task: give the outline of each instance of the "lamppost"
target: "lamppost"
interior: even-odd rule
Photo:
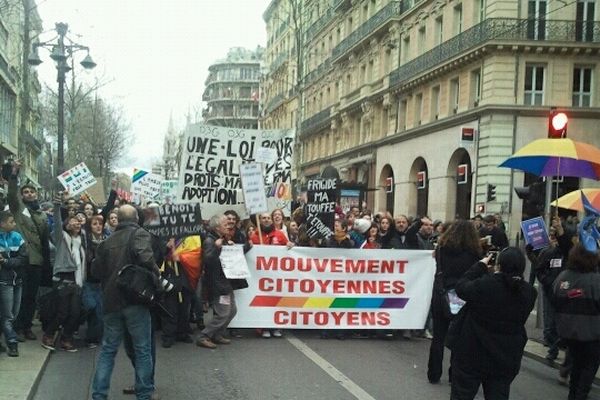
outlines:
[[[69,66],[68,59],[76,52],[82,50],[87,51],[87,56],[79,63],[86,69],[93,69],[96,65],[89,54],[89,47],[78,44],[66,36],[68,31],[68,24],[64,23],[55,23],[55,29],[58,35],[49,41],[36,43],[32,44],[32,50],[28,58],[28,63],[33,66],[39,66],[42,62],[36,50],[40,47],[45,48],[51,51],[50,57],[55,61],[57,70],[58,94],[58,110],[57,133],[58,141],[57,164],[58,174],[64,172],[64,89],[66,73],[73,69]]]

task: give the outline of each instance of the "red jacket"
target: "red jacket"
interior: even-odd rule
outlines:
[[[262,231],[261,230],[262,236],[262,244],[267,245],[285,245],[289,242],[282,230],[275,229],[268,234]],[[261,244],[258,229],[253,232],[253,233],[250,237],[250,241],[254,244]]]

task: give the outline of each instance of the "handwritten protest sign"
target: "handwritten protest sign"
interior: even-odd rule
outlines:
[[[85,163],[82,162],[58,176],[58,179],[63,186],[68,192],[72,196],[78,195],[97,183],[97,181],[88,168]]]
[[[178,188],[176,202],[186,203],[191,202],[200,202],[204,215],[212,215],[232,209],[241,214],[245,213],[239,169],[240,164],[255,161],[257,148],[264,147],[275,149],[277,153],[276,161],[264,165],[264,177],[269,209],[282,208],[288,215],[291,201],[291,168],[294,139],[294,130],[250,130],[210,126],[201,123],[188,126],[184,137]]]
[[[256,163],[240,164],[240,173],[246,209],[249,214],[256,214],[269,211],[268,208],[267,199],[265,191],[264,181],[261,164]]]
[[[550,242],[545,223],[542,217],[538,217],[527,220],[521,222],[521,227],[526,243],[532,246],[534,250],[546,247],[548,246]]]
[[[131,191],[139,202],[144,201],[157,200],[160,198],[161,192],[162,177],[145,170],[138,169],[134,169],[134,173],[132,178]]]
[[[161,184],[161,198],[165,201],[171,200],[175,198],[177,195],[177,187],[178,181],[176,180],[164,180]]]
[[[305,210],[307,229],[307,234],[312,238],[329,238],[333,233],[333,229],[335,217],[335,210],[337,194],[337,179],[312,179],[307,181],[307,203],[305,206]]]
[[[219,257],[224,274],[227,279],[242,279],[249,278],[250,274],[243,249],[243,245],[238,244],[232,245],[222,246]]]
[[[152,207],[144,209],[144,228],[161,239],[178,238],[200,234],[201,218],[200,208],[199,204],[168,204],[157,207]]]
[[[236,328],[349,329],[423,329],[430,307],[435,269],[435,262],[431,251],[417,250],[372,250],[299,247],[288,249],[284,246],[264,246],[256,245],[245,255],[250,274],[247,289],[236,291],[237,316],[229,326]]]

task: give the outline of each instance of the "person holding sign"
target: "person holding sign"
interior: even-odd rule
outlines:
[[[235,316],[237,312],[234,294],[234,290],[247,287],[245,280],[227,279],[222,267],[220,257],[222,247],[235,244],[232,240],[226,239],[230,232],[230,226],[228,218],[222,214],[217,214],[209,219],[209,231],[202,245],[202,259],[204,267],[204,283],[208,293],[208,297],[213,309],[213,318],[207,322],[196,343],[199,347],[215,349],[218,344],[230,344],[231,340],[223,337],[228,325]],[[247,241],[244,245],[244,252],[249,251],[252,245]]]

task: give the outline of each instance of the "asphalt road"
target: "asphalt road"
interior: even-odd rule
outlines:
[[[253,331],[245,329],[243,338],[235,339],[231,345],[223,345],[214,351],[181,342],[169,349],[158,348],[156,382],[162,399],[192,400],[201,399],[232,400],[236,399],[259,400],[275,399],[290,400],[349,400],[448,399],[450,391],[447,375],[443,375],[441,384],[430,385],[425,377],[429,343],[426,339],[403,340],[351,339],[343,341],[332,339],[324,340],[314,331],[289,331],[283,339],[264,339],[256,337]],[[33,398],[37,400],[74,400],[89,399],[95,359],[98,350],[81,349],[78,353],[55,352],[50,358]],[[567,399],[567,389],[557,383],[557,371],[540,362],[524,358],[521,371],[511,387],[511,399],[537,399],[550,400]],[[133,370],[122,349],[116,363],[111,386],[111,399],[135,399],[130,395],[123,395],[120,390],[133,383]],[[594,386],[590,400],[600,400],[600,389]],[[484,399],[481,392],[476,399]]]

